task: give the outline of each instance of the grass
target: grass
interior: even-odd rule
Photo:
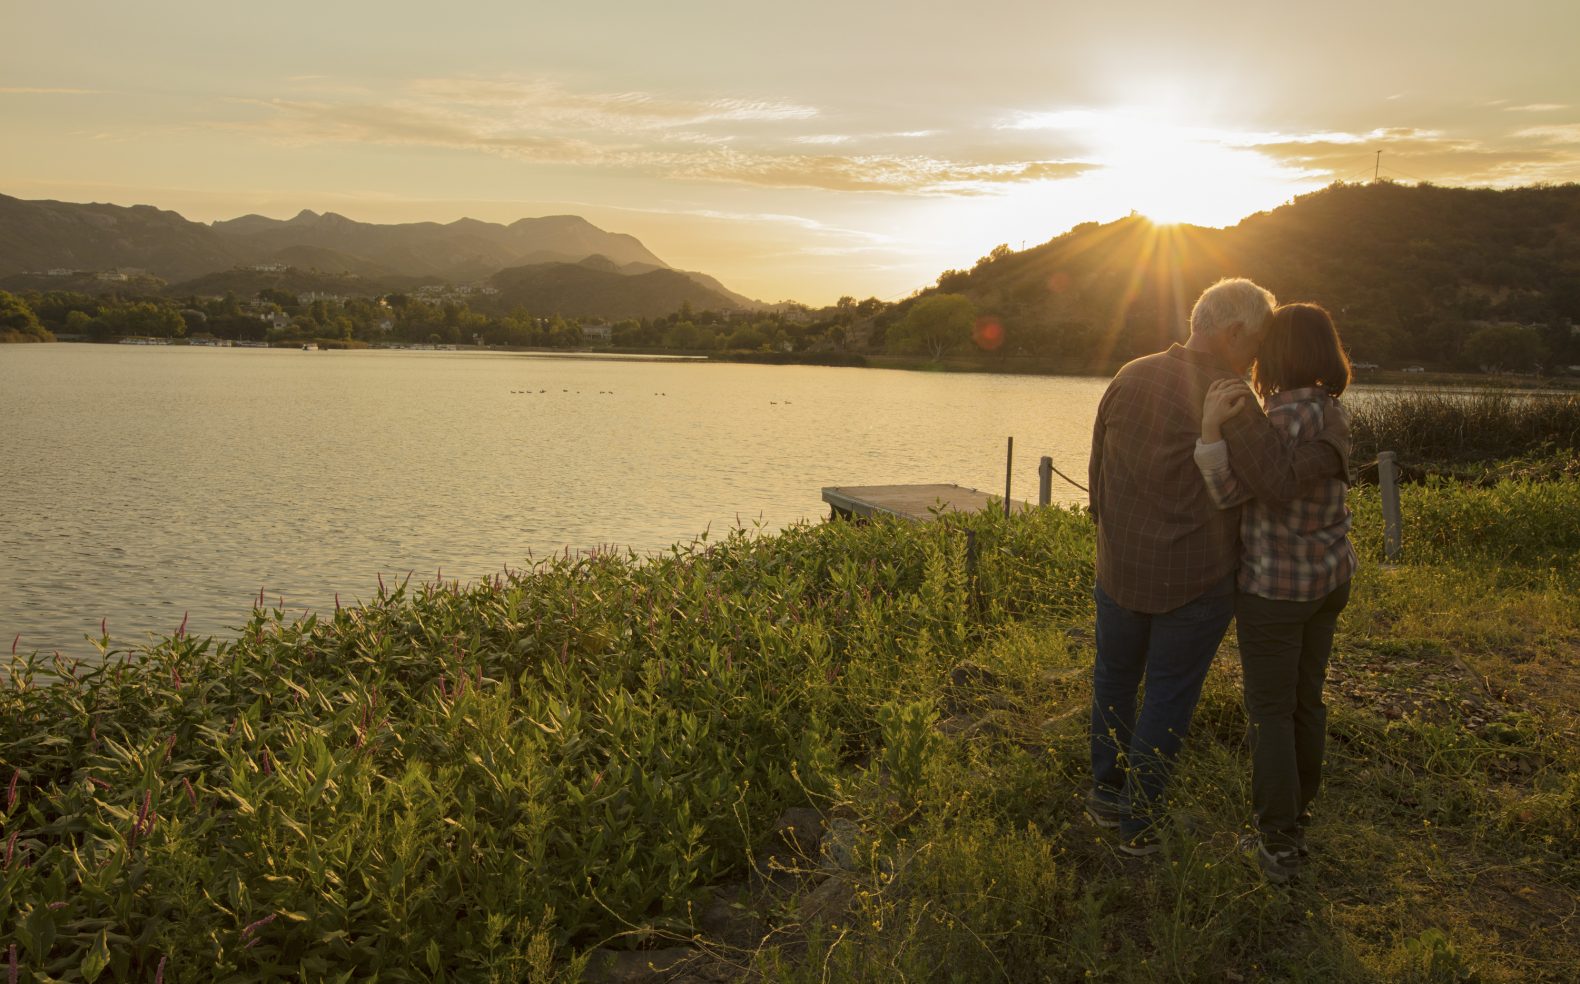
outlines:
[[[438,981],[575,979],[593,950],[693,941],[716,886],[748,885],[786,807],[812,806],[850,831],[848,872],[804,871],[785,894],[761,896],[777,932],[762,943],[707,947],[735,975],[774,980],[1561,980],[1580,960],[1574,897],[1580,892],[1580,687],[1577,680],[1580,482],[1407,487],[1404,565],[1379,567],[1375,492],[1354,495],[1363,567],[1333,657],[1328,785],[1318,804],[1312,872],[1288,890],[1265,885],[1231,846],[1246,817],[1248,771],[1231,636],[1209,680],[1180,772],[1166,854],[1157,864],[1129,860],[1083,820],[1092,530],[1084,515],[1053,509],[1005,520],[987,513],[923,526],[831,524],[689,546],[652,562],[613,554],[553,561],[478,584],[392,585],[364,605],[297,622],[260,609],[233,644],[179,637],[87,667],[18,656],[1,690],[0,958],[23,980],[240,980],[277,977]],[[815,919],[808,904],[847,890]]]
[[[1369,462],[1382,450],[1398,452],[1401,463],[1422,476],[1421,465],[1430,463],[1433,471],[1484,472],[1489,461],[1501,464],[1508,459],[1567,460],[1571,469],[1580,447],[1580,394],[1520,394],[1501,389],[1464,393],[1440,393],[1417,391],[1368,396],[1345,401],[1350,406],[1355,462]]]
[[[887,860],[863,875],[868,892],[815,959],[789,965],[772,953],[758,956],[769,977],[791,980],[1111,980],[1566,981],[1580,960],[1576,897],[1580,889],[1580,726],[1574,581],[1534,576],[1520,588],[1466,569],[1367,566],[1343,621],[1329,685],[1330,739],[1327,785],[1317,804],[1311,870],[1288,889],[1268,885],[1236,855],[1235,842],[1247,819],[1248,767],[1232,637],[1209,678],[1175,788],[1174,819],[1162,861],[1129,860],[1081,815],[1086,773],[1085,699],[1092,644],[1080,626],[1023,626],[1007,631],[975,655],[1017,704],[1002,734],[942,743],[930,768],[922,815],[900,828],[885,825],[882,792],[857,785],[851,793]],[[1055,687],[1047,685],[1049,667],[1078,671]]]

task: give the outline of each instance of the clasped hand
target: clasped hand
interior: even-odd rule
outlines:
[[[1221,427],[1223,422],[1239,414],[1254,397],[1248,385],[1238,378],[1216,380],[1208,388],[1203,406],[1201,439],[1205,443],[1213,443],[1222,439]]]

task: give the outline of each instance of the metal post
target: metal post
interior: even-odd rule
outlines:
[[[1398,484],[1398,470],[1396,454],[1390,451],[1385,451],[1378,454],[1378,467],[1384,526],[1384,556],[1386,561],[1391,563],[1397,560],[1401,551],[1401,517]]]
[[[1051,502],[1051,484],[1053,469],[1051,456],[1043,456],[1039,463],[1039,506],[1048,506]]]
[[[1006,463],[1006,477],[1004,501],[1004,515],[1007,520],[1010,516],[1011,508],[1010,501],[1013,458],[1013,436],[1009,436]]]

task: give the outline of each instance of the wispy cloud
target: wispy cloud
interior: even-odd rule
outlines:
[[[935,195],[979,195],[1009,183],[1069,178],[1093,167],[1089,162],[1055,159],[951,160],[884,147],[884,143],[930,135],[933,131],[864,135],[805,130],[821,116],[817,108],[786,100],[735,98],[689,100],[639,92],[576,92],[550,80],[418,79],[391,96],[376,99],[365,93],[234,101],[250,109],[251,117],[213,124],[293,145],[329,142],[426,146],[485,153],[530,163],[578,165],[699,181],[720,181],[771,187]],[[788,153],[785,147],[843,147],[860,143],[863,153]]]
[[[1580,124],[1574,125],[1529,128],[1509,134],[1486,136],[1407,128],[1385,128],[1332,140],[1295,140],[1257,145],[1257,150],[1281,160],[1340,179],[1370,176],[1377,161],[1371,154],[1381,149],[1381,175],[1400,180],[1422,180],[1448,184],[1508,186],[1545,181],[1573,180],[1580,172],[1580,150],[1570,149],[1580,144]]]
[[[1533,127],[1516,131],[1515,136],[1529,138],[1546,143],[1563,144],[1580,144],[1580,122],[1567,124]]]
[[[58,87],[0,87],[0,94],[7,95],[79,95],[102,94],[103,90],[80,88]]]
[[[1503,107],[1505,111],[1535,113],[1559,111],[1570,108],[1567,104],[1547,103],[1535,103],[1524,105]]]
[[[786,101],[737,98],[694,100],[669,98],[638,91],[610,92],[575,92],[553,81],[539,80],[428,78],[415,80],[410,86],[411,97],[464,109],[485,109],[500,114],[500,123],[515,126],[544,126],[636,132],[674,126],[693,127],[724,123],[777,122],[810,119],[819,115],[816,108]]]
[[[1073,177],[1094,167],[1089,163],[1078,161],[1041,161],[998,163],[962,163],[921,156],[871,155],[843,156],[817,156],[723,153],[675,163],[674,176],[731,181],[756,185],[850,191],[906,192],[914,194],[967,196],[989,193],[995,185]]]
[[[1074,107],[1045,112],[1013,112],[995,125],[998,130],[1045,134],[1045,138],[1081,150],[1100,164],[1139,152],[1152,156],[1189,153],[1193,148],[1231,148],[1258,156],[1295,174],[1333,181],[1370,177],[1377,168],[1376,151],[1383,151],[1380,173],[1398,180],[1422,180],[1453,184],[1510,185],[1542,181],[1573,180],[1580,175],[1580,123],[1525,127],[1511,133],[1390,126],[1361,130],[1271,131],[1192,126],[1129,109]],[[1509,112],[1548,112],[1567,108],[1554,103],[1507,107],[1505,99],[1496,103]]]

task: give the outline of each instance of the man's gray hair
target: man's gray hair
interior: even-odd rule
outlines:
[[[1190,332],[1208,339],[1218,336],[1229,326],[1238,322],[1257,334],[1265,329],[1277,304],[1273,294],[1246,278],[1225,278],[1206,289],[1195,303],[1190,318]]]

